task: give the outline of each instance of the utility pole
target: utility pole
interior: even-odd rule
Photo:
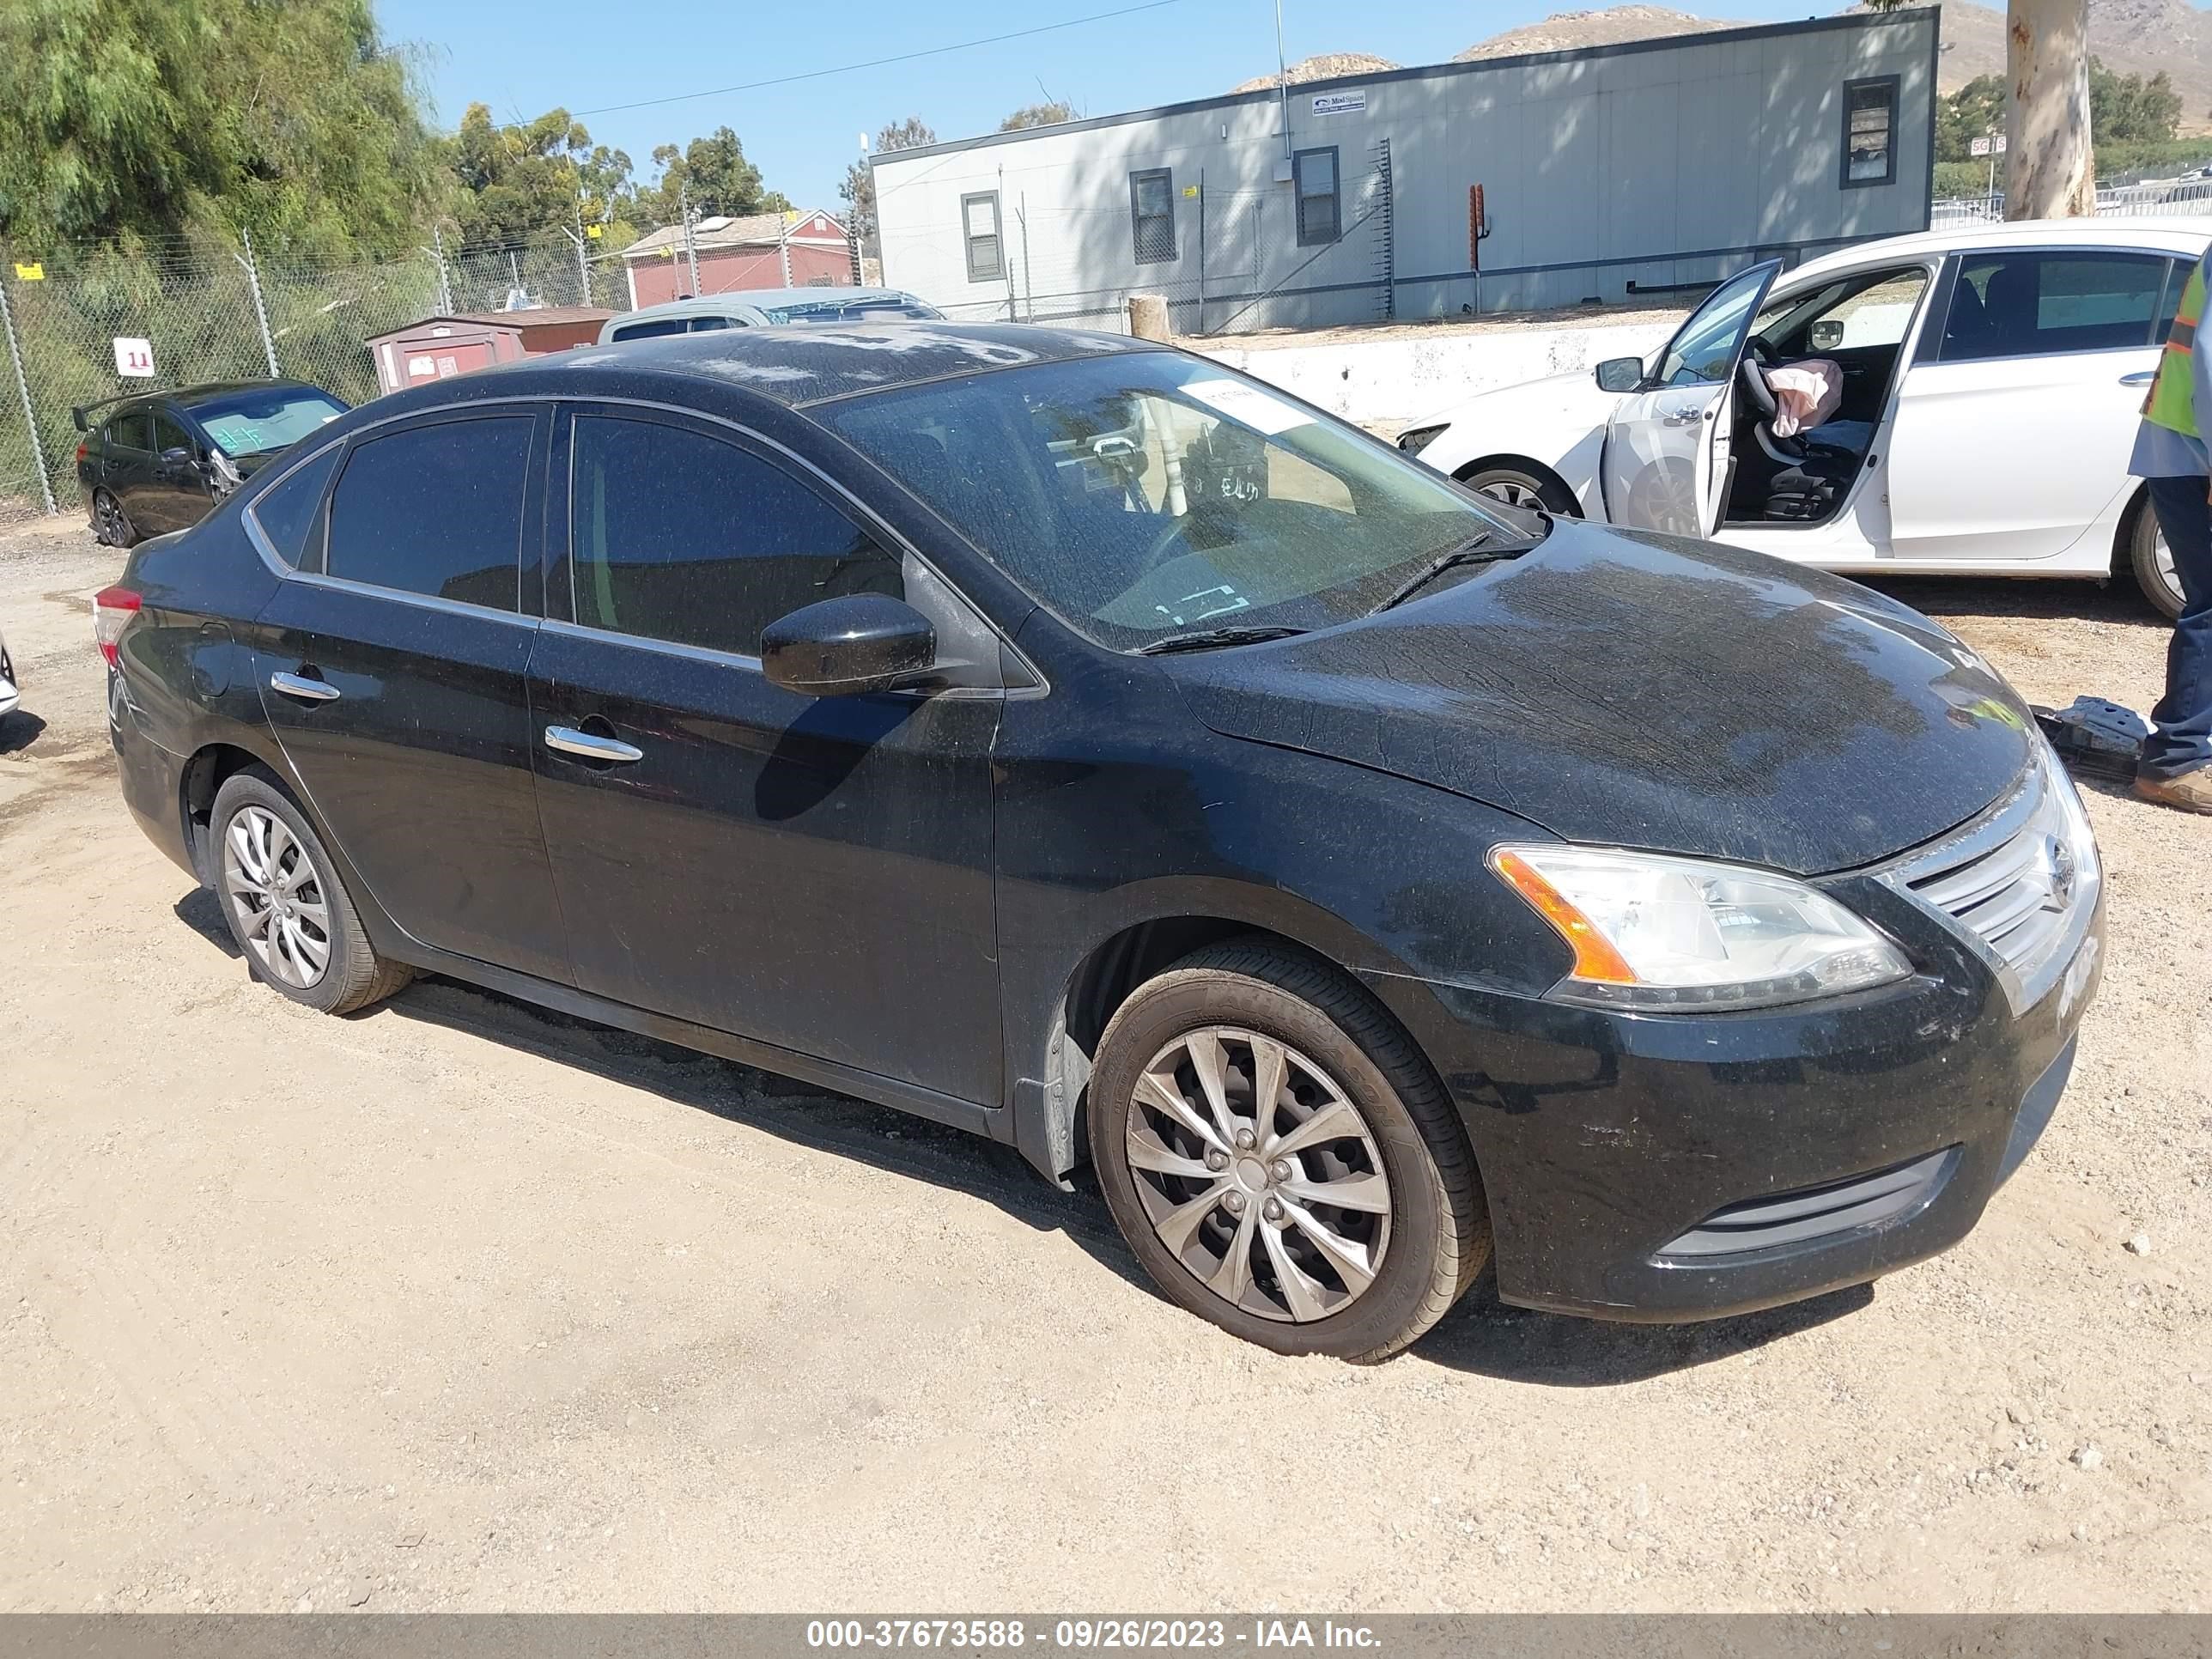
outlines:
[[[580,290],[579,305],[590,306],[592,296],[586,239],[582,213],[582,198],[580,191],[575,212],[575,228],[572,239],[575,244]]]
[[[700,289],[693,216],[688,197],[688,180],[679,185],[679,201],[683,223],[685,253],[689,267],[691,297],[698,297]]]
[[[1286,59],[1285,54],[1281,0],[1275,0],[1274,13],[1279,58],[1279,85],[1282,131],[1286,161],[1291,159],[1293,151],[1291,125]]]

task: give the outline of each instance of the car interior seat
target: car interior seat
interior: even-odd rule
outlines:
[[[1753,515],[1770,520],[1797,522],[1821,520],[1833,514],[1840,505],[1871,441],[1873,428],[1867,422],[1829,421],[1785,439],[1775,434],[1772,424],[1778,403],[1760,365],[1747,351],[1740,362],[1739,382],[1747,403],[1753,438],[1766,465],[1754,468],[1740,495]]]

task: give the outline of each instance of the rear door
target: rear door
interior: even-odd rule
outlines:
[[[1932,562],[2051,559],[2066,552],[2131,483],[2125,472],[2142,402],[2190,265],[2162,253],[2130,250],[2008,248],[1954,256],[1941,326],[1932,316],[1900,389],[1888,458],[1893,546],[1899,558]]]
[[[256,627],[257,672],[268,717],[314,810],[381,910],[424,945],[553,980],[567,980],[567,954],[537,812],[525,672],[540,618],[519,601],[526,547],[535,593],[547,414],[539,404],[473,404],[369,428],[349,441],[315,531]]]
[[[106,424],[100,480],[142,535],[155,533],[154,520],[158,518],[158,507],[149,499],[153,483],[152,411],[143,405],[113,416]]]
[[[1683,536],[1708,537],[1717,525],[1727,496],[1729,449],[1726,415],[1733,379],[1753,319],[1782,264],[1770,260],[1751,267],[1721,283],[1686,321],[1662,353],[1656,374],[1645,387],[1622,398],[1608,425],[1601,470],[1604,504],[1608,521]]]
[[[543,819],[580,988],[880,1075],[963,1103],[996,1104],[1000,1097],[1001,1049],[992,869],[993,794],[989,761],[1003,695],[988,690],[810,699],[769,684],[757,660],[761,629],[803,605],[845,594],[877,592],[937,604],[890,532],[793,457],[763,441],[672,411],[579,405],[554,450],[556,475],[574,479],[569,558],[550,562],[550,622],[531,665]]]

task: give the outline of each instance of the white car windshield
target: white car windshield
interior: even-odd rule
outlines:
[[[1052,612],[1097,642],[1127,650],[1193,629],[1249,626],[1308,629],[1362,616],[1431,560],[1481,538],[1503,549],[1527,544],[1531,522],[1486,513],[1471,496],[1368,435],[1203,361],[1165,351],[1124,353],[981,374],[840,402],[812,411],[910,489]]]

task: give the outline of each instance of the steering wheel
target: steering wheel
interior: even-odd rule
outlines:
[[[1763,336],[1754,333],[1747,337],[1746,343],[1746,357],[1765,367],[1775,366],[1778,362],[1778,356],[1771,343]]]
[[[1805,459],[1806,447],[1802,438],[1781,439],[1774,431],[1771,424],[1778,411],[1778,402],[1760,362],[1749,349],[1739,363],[1738,381],[1744,397],[1754,412],[1753,437],[1766,455],[1780,465],[1793,465]]]

